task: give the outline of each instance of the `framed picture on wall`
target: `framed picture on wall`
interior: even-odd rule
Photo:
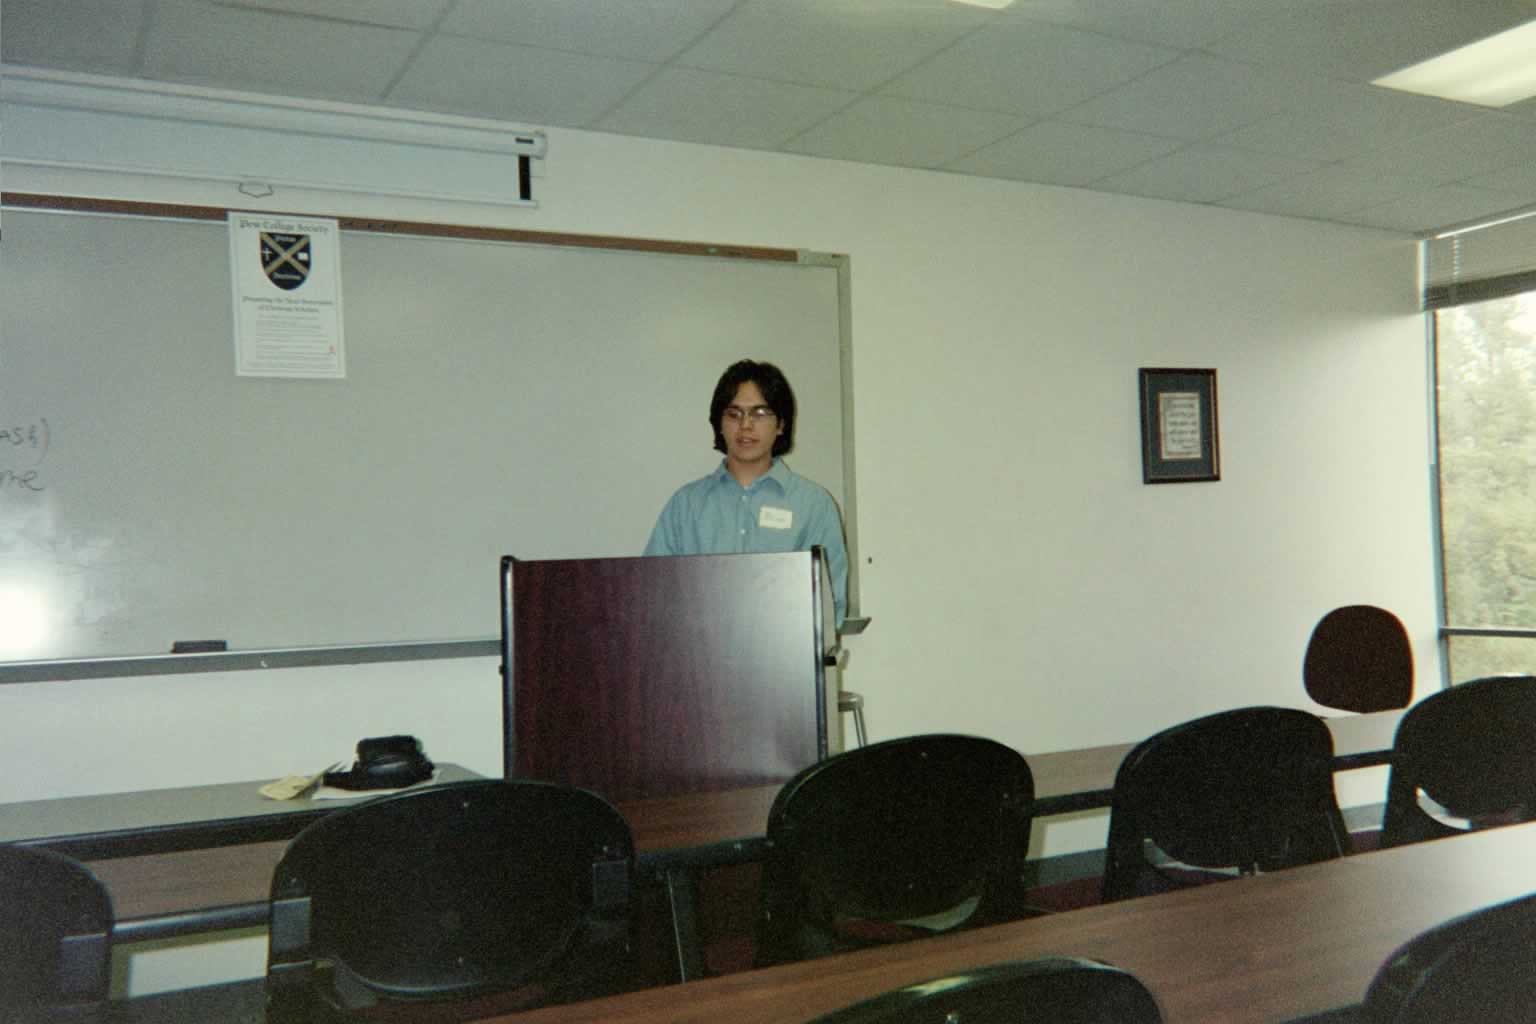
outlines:
[[[1220,480],[1218,407],[1215,369],[1142,368],[1139,372],[1141,415],[1143,479],[1145,484],[1211,481]]]

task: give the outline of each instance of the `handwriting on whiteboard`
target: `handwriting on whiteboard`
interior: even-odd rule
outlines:
[[[47,486],[41,467],[47,457],[51,442],[51,434],[47,417],[39,417],[31,422],[0,424],[0,492],[42,492]]]

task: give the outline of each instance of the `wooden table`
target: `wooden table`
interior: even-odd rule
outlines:
[[[481,1018],[478,1024],[795,1024],[890,990],[985,965],[1056,955],[1089,956],[1129,970],[1151,989],[1168,1024],[1278,1024],[1359,1004],[1380,966],[1402,943],[1453,917],[1536,891],[1536,823],[1359,855],[1311,866],[940,937],[563,1006]],[[132,1000],[118,1008],[125,1023],[158,1024],[202,1019],[255,1024],[263,1020],[263,982],[256,980]]]
[[[642,851],[705,847],[725,841],[749,842],[761,837],[772,802],[781,787],[774,785],[746,789],[624,802],[618,806],[635,829],[637,848]],[[1035,818],[1109,807],[1115,773],[1124,757],[1136,744],[1126,743],[1025,756],[1035,781]],[[1387,764],[1402,710],[1326,718],[1335,745],[1335,771]]]
[[[1134,972],[1155,994],[1169,1024],[1239,1024],[1286,1021],[1359,1002],[1380,965],[1400,944],[1451,917],[1536,891],[1536,823],[1366,854],[1270,874],[942,937],[564,1006],[490,1018],[499,1024],[714,1024],[779,1024],[802,1021],[892,989],[987,964],[1052,955],[1077,955],[1100,959]]]
[[[337,799],[269,800],[258,793],[265,780],[0,804],[0,842],[45,847],[85,861],[109,887],[118,923],[113,939],[135,941],[266,924],[268,892],[273,871],[288,841],[306,826],[333,811],[369,799],[369,794]],[[447,783],[482,778],[457,764],[440,763],[434,782]]]
[[[703,954],[697,931],[697,869],[762,860],[766,838],[764,832],[769,810],[780,786],[775,786],[627,802],[617,806],[634,827],[643,870],[663,880],[670,908],[678,974],[684,981],[704,976]],[[1128,743],[1026,756],[1035,782],[1035,818],[1109,807],[1114,778],[1122,759],[1136,744]],[[1402,711],[1325,718],[1334,737],[1336,770],[1347,770],[1386,763]]]
[[[265,925],[271,875],[288,841],[303,825],[336,804],[318,808],[308,801],[279,806],[254,795],[255,782],[0,806],[0,840],[47,846],[85,859],[111,891],[119,924],[113,936],[122,942]],[[687,933],[693,914],[692,873],[695,869],[761,860],[767,816],[778,785],[719,792],[629,801],[617,805],[634,830],[641,871],[664,879],[679,927],[683,977],[699,974],[696,949]],[[1115,772],[1130,743],[1027,756],[1036,779],[1036,817],[1108,806]],[[1326,719],[1334,734],[1339,768],[1384,763],[1401,711]],[[475,777],[462,768],[444,764],[445,777]]]
[[[326,813],[370,798],[366,791],[336,799],[316,799],[310,794],[281,802],[263,797],[258,790],[270,779],[0,804],[0,843],[45,847],[78,859],[90,861],[114,857],[165,853],[291,837]],[[432,783],[448,783],[483,777],[454,763],[438,764]]]

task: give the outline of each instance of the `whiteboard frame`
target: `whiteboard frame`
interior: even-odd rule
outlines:
[[[579,234],[337,216],[339,230],[401,236],[460,239],[786,263],[833,268],[837,277],[839,359],[842,381],[843,509],[849,553],[849,615],[843,633],[861,633],[870,620],[859,615],[857,510],[854,462],[850,263],[848,255],[757,246]],[[0,662],[0,684],[361,664],[369,663],[497,656],[500,648],[496,637],[289,647],[183,654],[104,656]],[[229,208],[36,193],[4,192],[0,194],[0,209],[104,215],[157,220],[226,221]]]

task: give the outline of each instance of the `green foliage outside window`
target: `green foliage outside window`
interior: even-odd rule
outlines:
[[[1436,314],[1436,342],[1442,539],[1447,626],[1536,629],[1536,292],[1512,297],[1445,309]],[[1450,649],[1452,682],[1507,672],[1536,673],[1536,639],[1452,638]]]

